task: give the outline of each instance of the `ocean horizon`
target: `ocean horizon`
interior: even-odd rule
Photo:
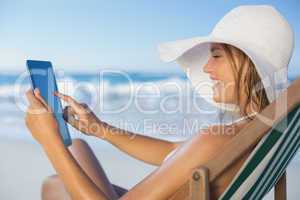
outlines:
[[[74,97],[77,101],[87,103],[100,119],[114,126],[140,134],[175,141],[187,139],[198,133],[200,129],[204,128],[212,124],[219,123],[221,112],[215,107],[206,101],[201,96],[196,98],[191,85],[184,73],[157,73],[117,70],[108,70],[103,73],[89,72],[85,73],[56,71],[56,75],[59,91]],[[24,121],[25,112],[28,104],[24,93],[31,87],[27,71],[20,72],[0,74],[0,112],[4,117],[0,118],[1,130],[0,136],[5,137],[29,141],[33,140],[26,127]],[[72,137],[83,137],[79,132],[70,126],[69,129]],[[225,118],[223,122],[230,122],[235,118]],[[97,141],[93,141],[93,145],[98,145]],[[296,156],[300,161],[300,155]]]

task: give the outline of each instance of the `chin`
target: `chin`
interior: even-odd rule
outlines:
[[[217,103],[222,103],[221,99],[217,96],[215,95],[213,95],[213,100]]]
[[[213,100],[217,103],[230,103],[228,104],[232,103],[231,99],[232,100],[230,93],[231,95],[231,91],[220,90],[216,90],[214,91],[213,92]]]
[[[213,95],[213,100],[217,103],[228,103],[230,102],[226,100],[228,99],[224,99],[224,97],[222,98],[218,95]]]

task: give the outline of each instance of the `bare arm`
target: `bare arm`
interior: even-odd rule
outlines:
[[[134,133],[114,127],[98,119],[96,115],[89,109],[87,105],[76,102],[72,97],[59,93],[55,94],[60,98],[65,101],[70,105],[66,107],[64,112],[65,120],[69,123],[74,127],[87,135],[91,135],[105,140],[115,146],[122,151],[128,154],[133,157],[143,161],[150,164],[156,165],[160,165],[166,156],[182,142],[173,142],[146,136]]]
[[[101,135],[105,134],[104,135],[104,139],[118,148],[124,152],[138,159],[154,165],[160,165],[164,159],[167,155],[169,153],[174,149],[179,146],[183,142],[173,142],[142,135],[134,133],[114,127],[105,123],[104,123],[103,127],[105,127],[100,130],[102,131]],[[102,135],[97,137],[103,137]]]
[[[41,144],[45,151],[52,164],[63,181],[67,189],[71,196],[75,200],[83,200],[81,199],[90,200],[108,200],[107,196],[100,190],[84,172],[70,153],[66,148],[63,143],[60,135],[58,125],[53,115],[51,110],[42,98],[36,89],[34,95],[31,90],[27,92],[27,96],[30,104],[25,119],[26,124],[32,135],[37,141]]]
[[[123,200],[139,199],[148,200],[164,200],[168,198],[176,192],[180,187],[188,182],[194,170],[201,165],[205,165],[209,160],[213,159],[214,156],[225,147],[226,143],[230,140],[231,136],[214,135],[202,134],[206,132],[202,132],[183,144],[173,156],[157,169],[135,186],[127,193],[120,198]]]
[[[75,200],[83,200],[81,199],[90,200],[110,200],[93,182],[84,172],[73,157],[69,151],[64,145],[64,144],[60,142],[51,146],[44,145],[44,149],[48,157],[59,176],[62,181],[63,181],[65,186],[71,197]]]
[[[187,182],[191,175],[194,169],[200,165],[204,164],[214,156],[231,138],[223,135],[207,134],[201,134],[197,135],[179,147],[175,154],[156,170],[135,186],[127,193],[119,199],[136,199],[153,200],[166,199],[176,191],[179,187]],[[96,186],[83,171],[71,155],[63,144],[60,136],[57,123],[54,117],[45,103],[38,93],[34,96],[31,92],[27,93],[30,104],[26,117],[26,124],[33,136],[44,148],[51,162],[63,181],[68,191],[71,195],[73,199],[100,200],[108,200],[104,193],[96,187]],[[43,132],[40,131],[42,128]]]

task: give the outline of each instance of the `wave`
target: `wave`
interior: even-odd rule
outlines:
[[[79,98],[84,98],[81,100],[86,100],[89,98],[93,98],[95,97],[110,101],[121,101],[133,96],[138,96],[149,95],[147,96],[174,94],[178,93],[182,94],[191,89],[189,82],[179,77],[168,77],[164,79],[155,80],[151,81],[148,79],[144,82],[140,79],[136,80],[124,81],[116,81],[108,78],[99,80],[92,76],[89,79],[81,80],[80,77],[75,78],[71,76],[66,77],[57,79],[58,87],[59,91],[66,94]],[[0,84],[0,103],[9,102],[13,103],[20,100],[24,98],[25,92],[31,87],[29,82],[26,78],[22,81],[17,80],[10,84]]]

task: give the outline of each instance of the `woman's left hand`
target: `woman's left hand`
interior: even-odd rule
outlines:
[[[30,131],[32,135],[43,147],[55,144],[56,143],[61,143],[62,141],[59,131],[57,122],[50,108],[40,94],[39,90],[35,89],[34,91],[31,90],[27,91],[26,95],[29,102],[29,106],[27,110],[25,119],[26,125]]]

